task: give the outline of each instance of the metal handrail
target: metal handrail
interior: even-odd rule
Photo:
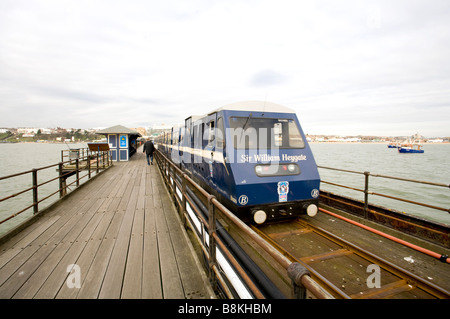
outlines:
[[[325,299],[335,298],[316,282],[310,276],[306,271],[302,272],[306,267],[296,262],[292,262],[285,256],[266,241],[259,235],[230,211],[212,195],[208,193],[162,153],[157,149],[155,153],[158,165],[163,176],[180,209],[180,213],[183,223],[191,228],[205,255],[208,261],[210,270],[210,279],[215,285],[217,281],[221,283],[225,290],[226,295],[230,298],[233,297],[229,289],[227,288],[221,272],[218,267],[218,263],[215,256],[216,247],[219,246],[233,265],[235,269],[252,293],[258,298],[263,298],[263,294],[242,269],[221,239],[217,234],[216,224],[217,210],[225,216],[254,241],[267,253],[286,270],[287,274],[291,279],[294,292],[303,289],[310,291],[316,298]],[[208,211],[208,215],[205,219],[189,196],[187,196],[188,189],[195,189],[200,195],[204,197]],[[208,242],[206,242],[205,236],[201,237],[197,234],[187,211],[187,206],[188,202],[190,207],[200,222],[202,231],[207,231],[209,238]],[[305,294],[295,294],[294,298],[301,296],[304,298]],[[181,194],[181,199],[178,193],[179,190]]]
[[[32,186],[24,189],[0,199],[0,203],[28,192],[32,190],[32,204],[25,207],[5,218],[0,221],[1,224],[15,217],[33,207],[33,214],[39,213],[39,203],[40,203],[59,193],[59,200],[67,194],[67,190],[71,185],[76,184],[76,187],[80,186],[80,181],[85,178],[91,179],[91,172],[95,170],[97,174],[101,168],[104,169],[109,168],[112,164],[108,151],[92,152],[87,148],[85,149],[70,150],[81,152],[83,156],[77,156],[77,158],[64,161],[63,162],[65,150],[61,150],[61,162],[21,172],[5,176],[0,177],[0,181],[28,174],[31,174]],[[38,188],[56,180],[59,180],[59,187],[54,191],[42,198],[39,198]],[[38,172],[47,169],[57,167],[56,171],[58,171],[57,176],[45,181],[38,183]],[[75,168],[72,170],[67,172],[63,172],[64,165],[75,163]],[[76,179],[69,184],[65,185],[65,179],[74,174],[76,174]],[[80,176],[78,173],[83,170],[87,170],[87,174]],[[86,161],[86,167],[80,167],[80,161]],[[102,163],[102,167],[99,167],[100,159]],[[96,163],[95,167],[90,164]],[[93,159],[94,163],[91,163],[91,159]]]
[[[363,172],[351,170],[341,169],[323,166],[318,166],[316,167],[330,170],[343,172],[364,175],[365,177],[365,184],[364,189],[353,188],[348,186],[327,181],[321,180],[321,184],[322,183],[349,189],[356,191],[362,192],[365,194],[364,199],[364,217],[367,218],[368,210],[368,195],[373,195],[409,203],[433,209],[443,211],[450,213],[450,208],[445,208],[436,206],[407,199],[384,194],[376,192],[369,191],[369,176],[403,181],[408,182],[430,185],[432,186],[450,188],[450,184],[438,183],[427,181],[411,179],[399,177],[377,174],[373,174],[369,172]]]

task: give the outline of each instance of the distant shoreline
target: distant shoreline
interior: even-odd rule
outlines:
[[[43,142],[33,141],[28,141],[8,142],[4,142],[0,141],[0,144],[81,144],[92,143],[93,141],[65,142],[41,141]],[[332,141],[310,141],[309,144],[383,144],[388,145],[392,142],[385,142],[387,141],[379,142],[360,142]],[[418,144],[425,145],[431,145],[450,144],[450,142],[422,142]]]
[[[388,145],[392,143],[390,142],[385,142],[387,141],[381,142],[355,142],[337,141],[312,141],[307,143],[314,144],[325,144],[323,143],[332,144],[383,144]],[[450,142],[422,142],[418,144],[424,145],[422,144],[433,145],[446,144],[450,144]],[[404,143],[399,143],[402,144]]]

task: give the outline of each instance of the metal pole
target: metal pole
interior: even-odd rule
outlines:
[[[98,174],[99,170],[99,152],[97,152],[96,157],[96,174]]]
[[[216,258],[216,242],[215,238],[216,230],[216,221],[215,206],[211,200],[216,197],[210,195],[208,198],[208,218],[209,226],[208,224],[209,236],[209,279],[212,286],[215,291],[217,287],[217,283],[213,269],[213,267],[217,265]]]
[[[37,213],[38,211],[38,198],[37,179],[37,169],[33,169],[32,171],[32,175],[33,193],[33,209],[34,213]]]
[[[58,165],[59,175],[59,187],[60,197],[61,199],[64,195],[63,186],[63,176],[62,178],[63,170],[63,164],[61,161]]]
[[[80,185],[79,180],[79,160],[80,159],[76,158],[76,186],[78,187]]]
[[[86,159],[87,163],[85,164],[87,164],[88,174],[88,179],[92,178],[91,177],[91,171],[90,158],[90,154],[88,151]]]
[[[370,172],[364,172],[365,178],[364,198],[364,218],[367,219],[368,217],[368,204],[369,186],[369,178]]]

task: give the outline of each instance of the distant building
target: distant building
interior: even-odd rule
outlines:
[[[38,128],[18,128],[17,131],[17,133],[22,134],[37,134],[40,129]]]
[[[442,139],[431,139],[426,141],[429,143],[442,143],[445,141]]]

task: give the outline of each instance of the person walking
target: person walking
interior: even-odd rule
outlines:
[[[149,139],[148,138],[146,143],[145,141],[143,148],[143,152],[146,152],[146,154],[148,165],[153,165],[153,155],[155,148],[153,142]]]

